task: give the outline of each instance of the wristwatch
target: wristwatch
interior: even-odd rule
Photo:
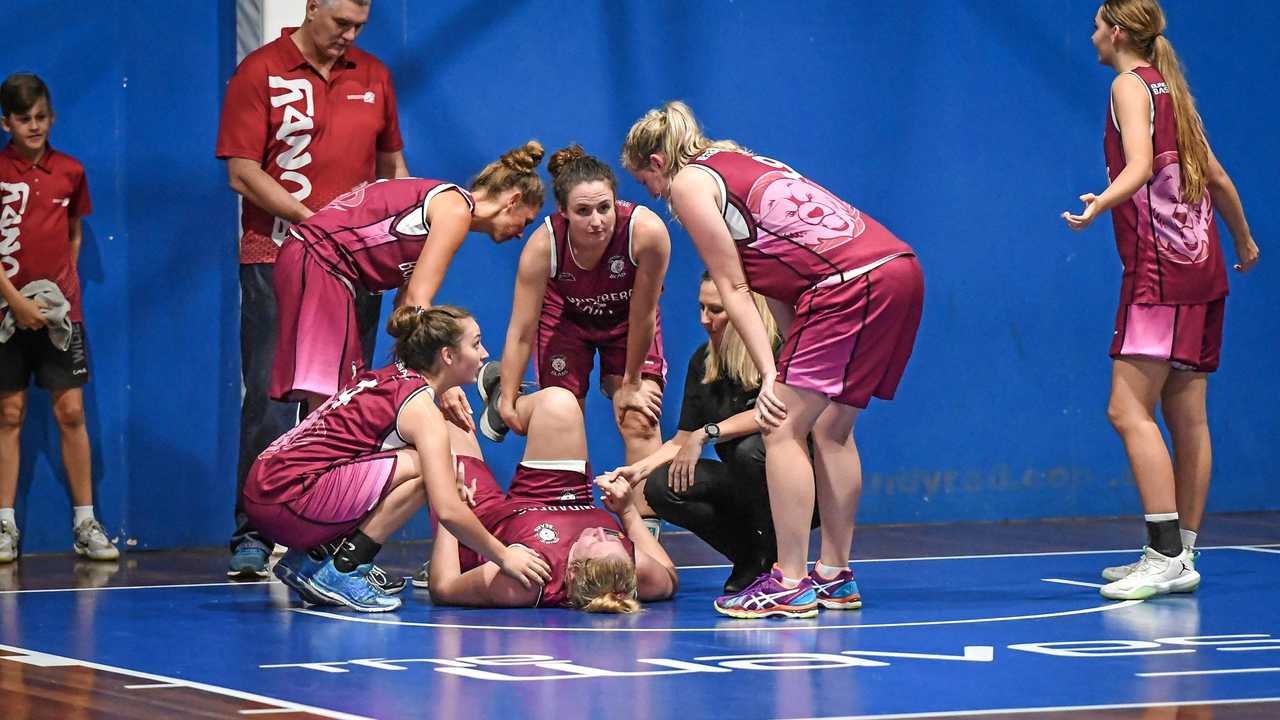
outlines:
[[[714,444],[720,438],[721,432],[720,428],[716,423],[712,422],[703,426],[703,431],[706,437],[706,441]]]

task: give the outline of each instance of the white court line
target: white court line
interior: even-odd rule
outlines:
[[[970,624],[1041,619],[1052,618],[1111,611],[1139,604],[1144,601],[1128,600],[1083,609],[1026,615],[965,619],[866,624],[818,625],[794,625],[764,626],[753,623],[740,623],[731,619],[724,622],[735,624],[715,627],[687,628],[616,628],[473,625],[392,620],[360,617],[301,608],[288,608],[291,612],[347,622],[442,629],[463,629],[509,631],[566,632],[629,632],[633,633],[652,632],[676,633],[693,632],[750,632],[755,633],[774,632],[911,627]]]
[[[110,586],[87,588],[56,588],[0,591],[0,595],[17,594],[107,591],[126,590],[155,589],[186,588],[234,586],[253,586],[280,582],[273,580],[261,580],[259,581],[220,582],[156,585],[130,586]]]
[[[1217,675],[1250,673],[1271,672],[1280,672],[1280,667],[1266,667],[1262,668],[1221,669],[1213,670],[1185,671],[1158,672],[1134,673],[1138,677],[1163,677],[1186,676]]]
[[[1053,578],[1043,578],[1042,581],[1046,582],[1077,586],[1096,588],[1102,588],[1103,584],[1065,579]]]
[[[170,683],[151,683],[147,684],[141,684],[125,685],[124,689],[134,690],[141,689],[158,689],[182,687],[182,685]]]
[[[1256,552],[1271,553],[1280,554],[1280,549],[1273,549],[1269,546],[1234,546],[1228,549],[1232,549]]]
[[[242,715],[253,715],[276,714],[297,713],[301,710],[287,709],[266,708],[264,709],[248,709],[237,711]]]
[[[920,713],[902,713],[847,716],[819,716],[804,718],[791,718],[786,720],[908,720],[918,718],[968,717],[994,715],[1107,710],[1213,705],[1251,704],[1273,702],[1280,702],[1280,697],[1223,699],[1149,703],[1104,704],[1094,705],[1039,707],[1016,707],[981,710],[962,710]]]
[[[891,562],[1016,558],[1127,553],[1140,553],[1142,548],[1121,548],[1123,549],[991,554],[860,559],[852,560],[854,565]],[[237,586],[254,586],[268,584],[280,584],[278,580],[250,581],[131,586],[111,586],[95,588],[61,588],[0,591],[0,595],[15,594],[104,591],[179,588]],[[1200,551],[1217,550],[1242,550],[1280,553],[1280,549],[1270,551],[1265,548],[1280,548],[1280,543],[1251,545],[1211,546],[1195,548]],[[731,568],[730,564],[678,565],[677,570],[689,570]]]
[[[31,658],[36,662],[30,663],[45,666],[77,666],[170,684],[176,687],[185,687],[243,700],[276,706],[280,708],[300,712],[306,712],[337,720],[373,720],[367,717],[292,702],[223,687],[169,677],[32,650],[24,648],[0,644],[0,650],[23,654],[17,658],[0,657],[0,661],[16,658],[20,663],[23,657]]]

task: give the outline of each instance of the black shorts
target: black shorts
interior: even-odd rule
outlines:
[[[38,386],[50,391],[64,390],[81,387],[89,381],[87,343],[83,323],[73,323],[72,339],[67,351],[58,350],[50,340],[47,331],[43,329],[35,331],[18,329],[9,340],[0,344],[0,392],[15,392],[27,389],[33,376]]]

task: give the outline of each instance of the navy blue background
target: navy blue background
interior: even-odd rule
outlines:
[[[674,97],[690,102],[712,138],[726,137],[789,163],[881,221],[917,249],[927,276],[926,308],[914,355],[895,402],[874,404],[859,420],[857,435],[866,473],[861,522],[901,522],[1127,514],[1139,508],[1122,446],[1106,421],[1110,338],[1120,272],[1108,218],[1075,235],[1056,216],[1105,186],[1101,141],[1110,69],[1098,65],[1090,42],[1094,2],[809,3],[787,8],[771,2],[431,2],[430,7],[379,0],[359,44],[389,64],[397,86],[408,163],[413,174],[463,182],[502,151],[533,137],[552,150],[574,140],[614,164],[626,130],[646,109]],[[52,88],[57,119],[52,142],[85,163],[94,203],[80,262],[93,367],[87,399],[99,517],[130,547],[220,545],[231,530],[239,399],[236,199],[213,149],[223,91],[236,61],[234,4],[151,0],[22,4],[5,0],[0,7],[10,29],[0,71],[35,70]],[[1273,80],[1280,53],[1272,38],[1280,6],[1259,0],[1221,8],[1170,0],[1168,35],[1186,63],[1215,152],[1235,179],[1264,254],[1277,227]],[[1209,411],[1216,450],[1210,511],[1278,508],[1280,495],[1274,475],[1279,365],[1265,338],[1277,336],[1278,293],[1266,260],[1250,277],[1232,276],[1222,368],[1210,381]],[[47,394],[34,390],[24,439],[18,510],[26,552],[68,549],[70,514]],[[519,248],[472,235],[459,254],[438,297],[473,309],[495,357],[501,352]],[[696,317],[696,283],[702,268],[684,232],[672,222],[672,262],[662,303],[671,372],[663,436],[674,432],[686,358],[705,339]],[[621,447],[604,399],[594,392],[587,409],[593,464],[599,471],[621,463]],[[518,439],[490,453],[501,478],[519,456]],[[641,187],[623,176],[620,196],[649,203]],[[421,519],[406,534],[425,534]]]

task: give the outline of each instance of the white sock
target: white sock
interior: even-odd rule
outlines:
[[[785,588],[790,589],[795,588],[802,581],[799,579],[788,578],[784,575],[782,578],[782,584]]]
[[[7,521],[12,526],[16,528],[17,527],[16,523],[15,510],[11,507],[0,507],[0,521]]]
[[[1180,532],[1182,543],[1185,548],[1194,548],[1198,533],[1190,530],[1182,529]]]
[[[93,505],[87,505],[85,506],[73,506],[73,528],[77,527],[86,520],[95,520]]]
[[[821,577],[828,580],[833,579],[848,567],[828,566],[820,561],[815,564],[815,572]]]

